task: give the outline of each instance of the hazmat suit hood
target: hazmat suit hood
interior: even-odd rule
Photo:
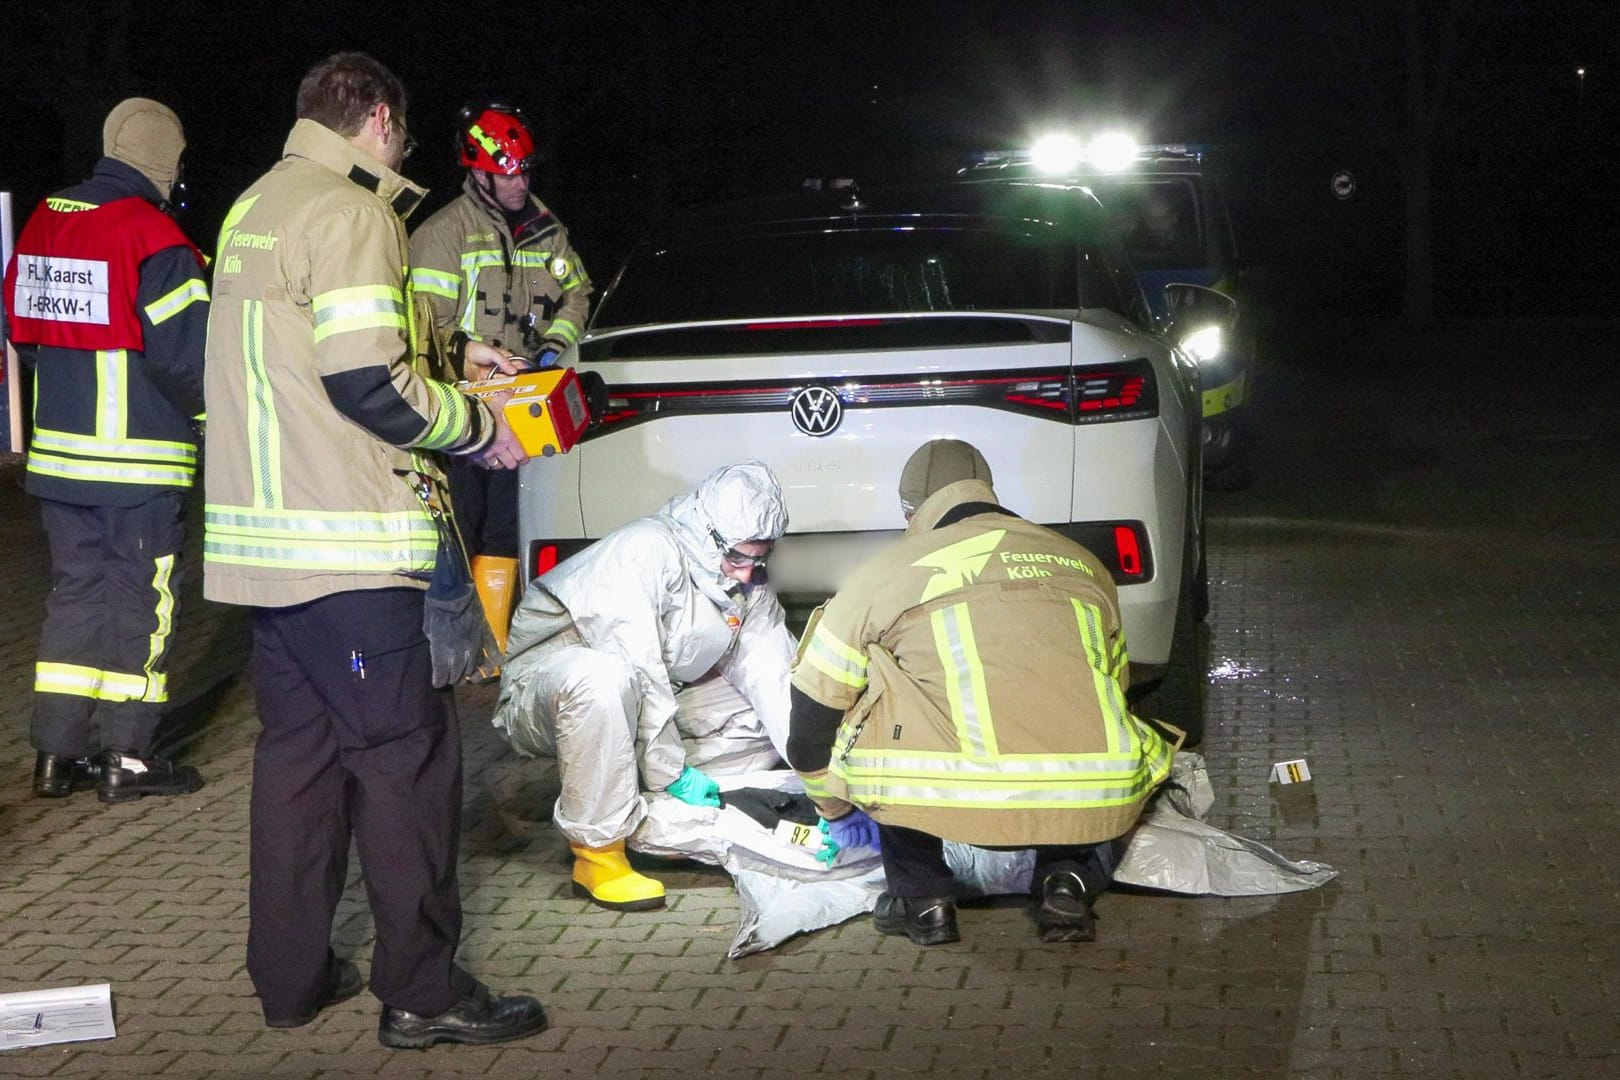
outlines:
[[[709,475],[692,494],[671,499],[656,515],[672,529],[682,548],[695,586],[723,606],[730,602],[728,595],[742,586],[722,573],[722,551],[744,541],[777,541],[787,531],[788,515],[779,483],[769,468],[759,461],[750,461],[721,467]]]

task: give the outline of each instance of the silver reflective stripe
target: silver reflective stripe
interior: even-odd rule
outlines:
[[[197,456],[196,448],[190,445],[149,440],[114,440],[78,435],[73,433],[36,429],[31,445],[41,449],[119,459],[141,459],[160,462],[165,461],[194,462]]]
[[[937,611],[931,615],[942,660],[947,660],[944,673],[947,680],[950,703],[961,733],[967,741],[969,755],[982,759],[992,752],[988,747],[984,727],[989,715],[981,716],[981,705],[988,712],[981,666],[971,644],[972,631],[966,603],[959,603]]]

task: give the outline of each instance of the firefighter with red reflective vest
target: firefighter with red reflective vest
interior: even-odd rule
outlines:
[[[153,737],[168,696],[167,665],[180,592],[184,494],[193,484],[197,460],[196,419],[203,411],[203,353],[209,302],[201,254],[165,212],[178,183],[185,137],[177,114],[157,101],[133,97],[114,107],[103,125],[104,154],[88,180],[46,198],[23,228],[3,283],[12,340],[34,373],[34,428],[27,458],[26,490],[39,499],[52,562],[52,584],[39,641],[32,736],[36,751],[34,793],[59,798],[95,780],[102,802],[193,792],[202,785],[196,769],[152,756]],[[99,720],[104,751],[92,756],[92,717]]]
[[[530,190],[532,172],[540,160],[532,127],[519,108],[499,101],[480,101],[461,108],[456,129],[456,158],[467,171],[462,194],[415,229],[410,241],[411,281],[417,295],[430,301],[438,331],[465,334],[469,340],[489,342],[548,362],[579,340],[588,316],[592,284],[562,224]],[[517,580],[517,482],[515,472],[490,472],[453,461],[449,470],[452,496],[497,639],[504,649],[513,597],[498,585]],[[478,373],[461,371],[454,377],[475,378]]]

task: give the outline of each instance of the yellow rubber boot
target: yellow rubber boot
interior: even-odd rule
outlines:
[[[640,874],[630,867],[625,852],[625,844],[622,840],[604,847],[594,848],[575,843],[569,844],[575,856],[573,872],[573,892],[575,896],[589,899],[601,906],[612,910],[629,911],[648,910],[664,906],[665,889],[662,883]]]
[[[480,601],[499,648],[503,655],[506,649],[518,578],[518,560],[478,554],[470,559],[470,567]]]

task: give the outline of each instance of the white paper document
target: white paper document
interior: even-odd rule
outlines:
[[[112,1012],[109,983],[86,986],[0,994],[0,1051],[31,1046],[112,1038],[116,1035]]]

